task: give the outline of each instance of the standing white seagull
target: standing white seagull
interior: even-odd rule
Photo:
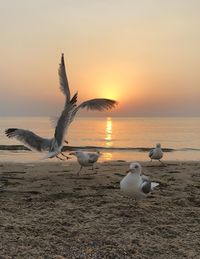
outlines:
[[[150,150],[149,155],[149,156],[151,160],[152,163],[152,160],[157,160],[161,162],[161,163],[163,162],[159,160],[163,157],[163,152],[161,148],[161,144],[159,143],[157,143],[156,146],[156,148]]]
[[[101,152],[91,153],[93,152],[88,153],[90,152],[74,151],[76,152],[72,152],[68,155],[73,155],[77,157],[77,160],[78,162],[81,166],[78,172],[77,173],[78,176],[83,167],[85,167],[92,166],[92,170],[94,170],[94,166],[93,168],[95,161],[96,163],[101,154],[99,153]]]
[[[126,194],[135,198],[136,199],[141,199],[147,196],[147,194],[151,192],[155,187],[159,185],[159,183],[153,182],[151,182],[149,178],[147,176],[143,175],[141,175],[141,171],[142,169],[140,164],[136,162],[132,162],[134,163],[131,163],[128,171],[127,172],[128,174],[121,180],[120,185],[120,189]]]
[[[74,114],[74,110],[76,109],[77,93],[76,93],[71,100],[67,103],[58,120],[57,123],[55,130],[54,137],[50,139],[46,138],[43,138],[28,130],[21,129],[15,128],[10,128],[5,131],[5,135],[6,134],[8,138],[15,138],[22,142],[27,146],[34,150],[41,152],[45,151],[49,152],[45,158],[51,158],[56,157],[62,160],[64,160],[57,155],[61,153],[65,158],[69,158],[68,157],[64,155],[61,151],[64,142],[64,138],[68,128],[73,118]]]

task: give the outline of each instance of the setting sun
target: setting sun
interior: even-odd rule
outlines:
[[[98,83],[97,84],[96,90],[96,94],[98,97],[102,97],[112,99],[119,101],[120,100],[122,95],[121,92],[122,86],[119,80],[118,83],[116,79],[116,81],[107,80],[103,80]]]

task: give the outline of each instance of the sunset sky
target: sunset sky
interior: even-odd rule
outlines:
[[[67,68],[68,78],[72,92],[79,91],[79,101],[97,97],[104,97],[119,100],[119,105],[114,111],[101,113],[81,112],[83,116],[99,115],[104,116],[200,116],[200,14],[200,0],[36,0],[32,1],[22,0],[11,1],[7,0],[0,0],[0,33],[1,37],[0,80],[0,116],[33,116],[51,116],[60,112],[64,104],[64,95],[59,91],[58,70],[61,53],[65,53],[65,60]]]

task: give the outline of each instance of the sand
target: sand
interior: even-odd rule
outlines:
[[[140,258],[144,259],[189,258],[200,258],[200,162],[166,162],[166,166],[162,166],[157,162],[141,162],[145,174],[150,176],[152,180],[160,182],[160,186],[145,199],[139,202],[122,195],[119,189],[119,183],[128,168],[128,163],[117,161],[96,164],[96,173],[89,169],[84,169],[79,178],[75,175],[79,167],[77,163],[67,162],[21,164],[13,163],[0,163],[0,229],[1,233],[0,252],[0,258],[54,258],[58,259],[67,258]]]

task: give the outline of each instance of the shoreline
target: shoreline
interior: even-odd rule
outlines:
[[[107,151],[105,150],[111,151],[109,150],[116,151],[137,151],[146,152],[150,151],[153,147],[111,147],[93,146],[63,146],[62,151],[73,151],[78,149],[79,150],[94,151],[97,149]],[[16,151],[21,150],[26,151],[30,151],[32,150],[23,145],[0,145],[0,151]],[[169,148],[163,148],[161,149],[165,152],[167,152],[180,151],[175,149]],[[200,149],[186,148],[183,149],[194,150],[200,151]]]
[[[65,162],[33,163],[12,163],[8,162],[0,163],[0,223],[0,229],[2,234],[1,243],[0,257],[5,258],[121,258],[153,258],[157,259],[174,258],[198,258],[200,245],[198,227],[199,229],[200,183],[200,161],[167,161],[165,166],[160,165],[159,162],[148,162],[140,161],[144,174],[149,176],[151,180],[159,182],[160,186],[153,191],[147,198],[139,202],[123,196],[119,189],[119,183],[128,168],[129,162],[114,161],[97,163],[95,173],[89,168],[84,168],[79,177],[75,174],[80,167],[75,161]]]
[[[41,163],[39,162],[46,163],[58,162],[60,161],[56,158],[45,160],[43,160],[44,155],[43,153],[26,151],[18,150],[20,151],[11,151],[3,150],[5,151],[0,151],[0,161],[5,162],[19,162],[28,163],[26,162],[33,163]],[[126,150],[127,151],[121,150],[100,150],[101,155],[99,159],[99,162],[110,161],[121,161],[121,160],[129,162],[132,161],[141,161],[146,162],[150,161],[147,151],[141,152]],[[175,162],[188,161],[194,161],[198,162],[200,157],[198,151],[176,151],[172,152],[164,152],[164,156],[162,160],[164,162],[177,161]],[[76,161],[74,157],[69,161]],[[89,150],[91,151],[89,152],[93,151],[95,150]]]

